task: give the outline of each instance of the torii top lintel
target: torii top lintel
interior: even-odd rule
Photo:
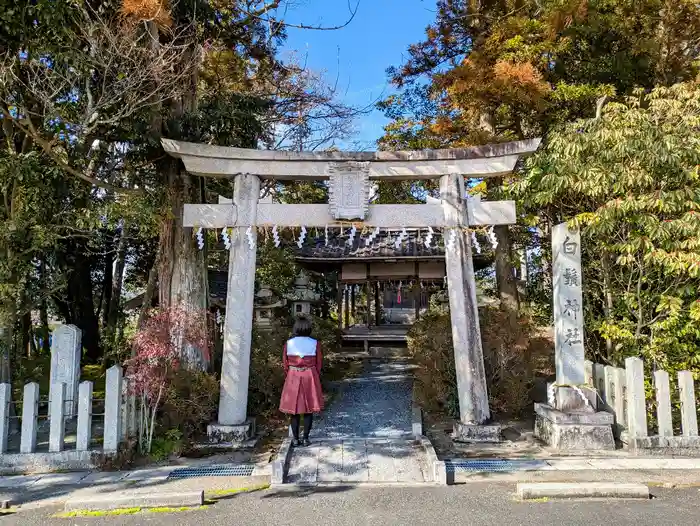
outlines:
[[[302,180],[327,179],[340,166],[351,163],[360,164],[371,179],[391,179],[400,180],[431,179],[450,174],[461,174],[466,177],[477,178],[502,176],[511,172],[520,157],[535,152],[540,144],[540,138],[457,149],[376,152],[296,152],[259,150],[217,146],[164,139],[162,143],[166,152],[175,157],[182,159],[188,171],[196,175],[224,178],[233,178],[236,174],[249,173],[263,178],[283,180]]]

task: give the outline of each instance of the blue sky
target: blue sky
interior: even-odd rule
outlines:
[[[289,37],[284,49],[288,51],[293,50],[306,57],[308,66],[317,71],[325,71],[327,79],[333,84],[338,77],[339,97],[348,104],[357,107],[364,107],[392,92],[385,71],[388,66],[401,64],[409,45],[424,38],[424,30],[435,17],[435,2],[431,0],[361,0],[356,16],[348,26],[335,31],[317,31],[288,28]],[[318,26],[335,26],[344,23],[350,16],[347,0],[296,0],[288,10],[285,18],[288,23]],[[354,140],[361,143],[362,149],[374,149],[376,140],[382,135],[382,127],[387,121],[379,111],[374,110],[371,114],[360,117],[356,124],[357,134]],[[358,0],[349,0],[353,8]]]

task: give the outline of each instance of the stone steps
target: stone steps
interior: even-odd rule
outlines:
[[[389,484],[393,483],[412,484],[421,484],[432,481],[426,453],[422,445],[414,440],[357,438],[340,439],[317,438],[309,447],[293,448],[285,483],[307,485],[336,483],[341,484]]]
[[[408,358],[408,350],[406,347],[384,346],[370,346],[368,355],[372,358],[390,359],[403,358]]]

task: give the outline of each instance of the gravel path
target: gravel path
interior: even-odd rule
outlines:
[[[411,438],[412,423],[411,418],[411,402],[412,384],[411,367],[408,361],[393,359],[385,362],[376,360],[367,361],[362,374],[358,377],[341,382],[341,394],[324,412],[315,424],[311,437],[340,438]]]

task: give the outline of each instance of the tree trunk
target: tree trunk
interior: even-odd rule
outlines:
[[[71,243],[66,249],[73,252],[69,255],[64,254],[63,266],[68,275],[68,285],[65,294],[65,302],[58,300],[57,305],[68,323],[76,325],[82,331],[82,346],[85,350],[85,358],[88,363],[99,363],[102,356],[100,344],[100,337],[98,316],[95,311],[92,291],[92,267],[89,260],[82,252],[82,247],[78,244]]]
[[[512,246],[510,233],[508,225],[498,225],[493,227],[494,234],[497,241],[497,245],[495,249],[495,267],[497,290],[500,303],[500,307],[507,315],[509,322],[510,328],[514,329],[517,323],[517,317],[519,309],[519,294],[512,261]],[[499,197],[502,180],[499,178],[492,178],[487,181],[487,189],[491,193],[493,198]]]
[[[161,249],[158,265],[159,305],[162,309],[177,308],[199,313],[208,308],[208,285],[206,260],[204,252],[197,249],[193,236],[193,228],[183,228],[182,221],[184,203],[203,203],[203,194],[196,183],[198,179],[183,170],[180,161],[168,157],[160,163],[159,171],[168,184],[169,191],[167,198],[170,215],[161,222],[159,245]],[[197,96],[197,74],[196,69],[180,97],[168,101],[171,109],[171,116],[175,119],[196,108]],[[172,336],[182,358],[187,367],[206,370],[209,366],[201,352],[182,342],[182,334],[173,334]],[[161,138],[163,129],[162,104],[155,104],[151,116],[151,132],[156,139]],[[154,22],[147,22],[147,29],[150,34],[152,46],[159,46],[158,28]]]
[[[113,237],[110,238],[105,245],[105,257],[101,299],[97,310],[98,314],[102,310],[102,326],[106,327],[108,324],[111,303],[113,284],[113,275],[114,259],[112,254],[113,244]]]
[[[49,343],[50,332],[48,322],[47,302],[42,300],[40,307],[40,317],[41,327],[40,331],[41,337],[41,350],[42,354],[50,355],[50,341]]]
[[[14,332],[17,319],[16,304],[17,304],[15,295],[5,294],[0,300],[0,383],[11,383],[11,379],[12,372],[11,365],[12,353],[14,345]],[[4,255],[4,261],[8,262],[12,260],[12,251],[6,248]],[[14,274],[11,274],[10,287],[14,282]]]
[[[119,308],[120,304],[125,263],[127,247],[127,226],[124,222],[121,228],[119,241],[118,243],[113,275],[111,284],[110,301],[106,309],[107,314],[105,329],[106,340],[112,353],[117,351],[116,345],[118,341],[116,337],[116,329],[119,317]]]
[[[11,351],[13,344],[13,327],[9,324],[4,327],[0,326],[0,383],[11,383]]]
[[[30,324],[29,333],[29,353],[30,357],[38,356],[38,349],[33,325]]]
[[[177,161],[169,161],[169,188],[170,216],[162,222],[160,238],[162,250],[158,273],[159,293],[159,304],[162,309],[176,308],[194,312],[202,312],[208,308],[208,293],[207,270],[204,252],[198,249],[193,234],[193,229],[182,227],[182,215],[184,204],[201,202],[201,196],[197,195],[192,175],[180,171]],[[179,348],[183,361],[188,367],[206,370],[208,366],[203,355],[191,346],[182,344],[182,335],[173,335]]]
[[[519,296],[512,263],[512,248],[509,229],[507,225],[494,226],[494,233],[498,242],[495,252],[495,259],[496,279],[501,308],[507,313],[510,325],[513,329],[517,321],[517,314],[519,310]],[[484,110],[480,115],[480,128],[492,136],[496,136],[495,117],[492,111]],[[487,189],[498,195],[502,179],[496,178],[487,180]]]
[[[145,320],[147,314],[152,305],[157,283],[158,274],[159,270],[162,250],[159,243],[154,261],[149,271],[147,286],[143,296],[143,300],[141,306],[137,322],[137,329],[141,328]]]
[[[481,129],[495,136],[496,132],[495,127],[495,118],[492,112],[488,111],[483,111],[480,116],[480,122],[479,124]]]
[[[50,355],[50,346],[49,339],[50,333],[48,321],[48,305],[46,299],[46,295],[44,294],[40,303],[39,309],[41,329],[40,328],[42,353],[46,355]],[[42,259],[40,267],[40,276],[42,288],[46,289],[46,281],[45,277],[46,273],[46,265],[45,260]]]
[[[510,240],[510,233],[507,225],[499,225],[494,227],[494,233],[498,242],[495,252],[495,259],[497,287],[502,309],[509,314],[509,320],[511,315],[516,317],[519,309],[519,296],[512,263],[512,248]]]
[[[31,353],[30,340],[32,336],[31,333],[31,312],[25,312],[21,317],[20,323],[21,327],[20,338],[20,343],[21,353],[18,353],[18,356],[25,356],[30,359]]]
[[[76,316],[72,321],[82,332],[82,346],[85,350],[85,358],[90,363],[99,363],[102,356],[102,350],[100,344],[100,335],[98,318],[94,310],[94,306],[91,287],[91,282],[88,277],[90,274],[89,270],[83,269],[82,272],[84,282],[77,289],[81,291],[79,296],[75,296],[77,310]]]

